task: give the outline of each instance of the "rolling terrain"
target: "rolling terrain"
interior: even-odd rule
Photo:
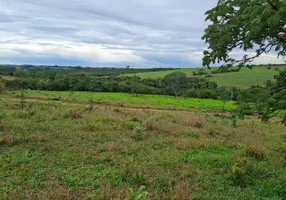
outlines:
[[[222,111],[222,102],[213,100],[189,99],[191,100],[164,96],[134,95],[117,93],[59,92],[47,92],[25,91],[25,98],[21,100],[21,92],[5,92],[0,95],[0,133],[1,138],[0,151],[0,191],[1,199],[262,199],[282,199],[286,197],[285,145],[286,140],[285,129],[275,118],[268,124],[263,124],[255,117],[248,117],[245,121],[237,121],[237,128],[233,127],[231,117]],[[232,102],[228,102],[226,108],[231,110],[235,107]]]
[[[261,85],[261,86],[265,85],[267,80],[274,80],[274,76],[278,74],[280,70],[286,69],[286,66],[272,66],[268,69],[269,66],[256,66],[251,69],[244,67],[238,72],[223,73],[215,74],[211,74],[211,72],[216,70],[219,68],[213,68],[209,69],[205,68],[203,69],[214,77],[208,78],[215,82],[220,86],[233,87],[244,88],[248,88],[252,85]],[[133,74],[129,74],[129,76],[134,76],[134,75],[138,76],[142,78],[161,78],[175,71],[180,71],[186,73],[190,77],[194,77],[193,72],[197,72],[200,68],[188,68],[186,69],[181,69],[168,71],[150,72],[139,73]],[[197,77],[206,77],[203,75],[201,76],[194,76]]]

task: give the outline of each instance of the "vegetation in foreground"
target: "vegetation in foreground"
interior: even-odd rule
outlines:
[[[130,108],[102,103],[98,104],[91,102],[87,105],[80,97],[75,97],[76,103],[62,103],[58,101],[43,101],[39,99],[29,103],[27,98],[22,103],[4,99],[10,98],[9,94],[2,94],[0,104],[0,124],[1,138],[0,171],[0,189],[1,199],[155,199],[286,199],[286,139],[285,128],[273,118],[268,124],[264,124],[252,117],[237,123],[237,128],[233,128],[232,121],[226,114],[178,111],[151,109]]]

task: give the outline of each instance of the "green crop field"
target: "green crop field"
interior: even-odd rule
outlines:
[[[214,77],[208,78],[211,80],[215,81],[220,86],[246,88],[250,87],[252,85],[265,85],[266,81],[269,80],[274,80],[274,75],[277,75],[279,72],[276,68],[280,70],[286,69],[286,66],[272,66],[271,69],[267,69],[267,66],[257,66],[252,69],[250,69],[245,67],[240,70],[242,71],[237,72],[217,74],[210,74]],[[187,74],[188,77],[193,76],[193,72],[195,72],[199,70],[199,68],[189,68],[187,69],[173,70],[169,71],[151,72],[142,73],[130,74],[130,76],[136,75],[142,78],[158,78],[166,76],[166,75],[175,71],[181,71]],[[210,72],[218,69],[217,68],[213,68],[209,70],[209,69],[205,68],[205,69],[208,73],[212,73]],[[196,76],[196,77],[200,77],[201,76]]]
[[[131,199],[278,199],[285,199],[286,195],[286,136],[285,127],[279,123],[279,118],[273,119],[267,124],[263,124],[255,117],[249,117],[243,121],[238,121],[235,129],[231,117],[221,111],[223,103],[219,101],[209,100],[176,98],[164,96],[132,95],[118,93],[56,92],[46,92],[26,91],[23,103],[21,103],[21,91],[0,93],[0,199]],[[225,107],[229,110],[234,108],[233,102],[228,102]]]

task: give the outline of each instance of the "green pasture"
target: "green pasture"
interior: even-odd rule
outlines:
[[[274,80],[274,76],[278,74],[280,69],[281,70],[286,69],[286,67],[284,66],[273,66],[272,65],[270,69],[266,69],[269,67],[267,66],[256,66],[252,68],[254,69],[245,68],[247,67],[242,68],[239,72],[225,73],[215,74],[211,74],[211,71],[217,70],[219,68],[215,68],[207,69],[209,68],[204,68],[207,72],[213,76],[214,77],[208,78],[211,80],[215,82],[220,86],[246,88],[250,87],[252,85],[265,85],[268,79],[269,80],[273,81]],[[150,72],[131,74],[128,75],[130,76],[134,76],[134,75],[138,76],[142,78],[161,78],[175,71],[181,71],[187,74],[187,76],[192,77],[194,77],[192,73],[197,71],[201,68],[188,68],[186,69],[172,70],[168,71]],[[205,77],[204,75],[202,76],[195,76],[198,77]]]
[[[231,110],[236,107],[234,103],[230,101],[225,103],[219,100],[206,99],[190,98],[176,97],[160,95],[139,95],[123,93],[109,93],[77,92],[72,93],[70,92],[44,91],[39,91],[41,92],[33,91],[25,91],[26,98],[34,98],[47,100],[49,99],[60,98],[64,102],[83,102],[88,103],[92,99],[97,103],[106,104],[106,103],[114,105],[121,104],[123,106],[134,107],[140,107],[144,108],[153,107],[173,109],[193,109],[191,108],[206,110],[212,109],[217,110],[222,110],[224,106],[225,110]],[[20,91],[16,91],[18,92],[10,93],[7,95],[11,98],[20,97]]]

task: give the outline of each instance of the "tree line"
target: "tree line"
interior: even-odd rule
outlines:
[[[14,80],[6,81],[5,84],[8,89],[24,89],[39,90],[62,91],[79,91],[102,92],[120,92],[136,94],[150,94],[165,95],[180,96],[198,98],[220,99],[223,93],[229,93],[229,98],[230,96],[231,90],[223,87],[220,87],[214,82],[204,78],[192,77],[188,77],[184,72],[174,72],[167,75],[163,78],[152,79],[150,78],[143,79],[137,76],[117,76],[95,77],[89,74],[57,75],[42,77],[36,77],[25,74],[25,70],[21,72],[15,72],[18,77]],[[236,95],[232,95],[232,99],[236,100]],[[237,94],[238,89],[232,89]]]
[[[242,117],[247,114],[257,113],[262,117],[262,121],[266,122],[271,118],[280,115],[286,110],[286,70],[280,72],[275,78],[273,82],[269,80],[265,86],[252,86],[247,89],[240,89],[233,87],[219,87],[216,83],[205,78],[197,77],[188,77],[185,73],[178,71],[173,72],[167,75],[163,78],[152,79],[148,78],[143,79],[137,76],[113,76],[95,77],[89,74],[70,74],[64,75],[60,73],[46,75],[41,77],[36,74],[27,73],[23,70],[19,70],[15,72],[17,78],[13,80],[1,80],[5,83],[0,87],[12,90],[23,89],[39,90],[62,91],[67,91],[112,92],[120,92],[129,93],[137,95],[142,94],[171,95],[177,97],[179,96],[192,98],[215,99],[221,100],[225,102],[232,100],[237,102],[237,107],[235,117]],[[282,122],[286,124],[286,112]]]

